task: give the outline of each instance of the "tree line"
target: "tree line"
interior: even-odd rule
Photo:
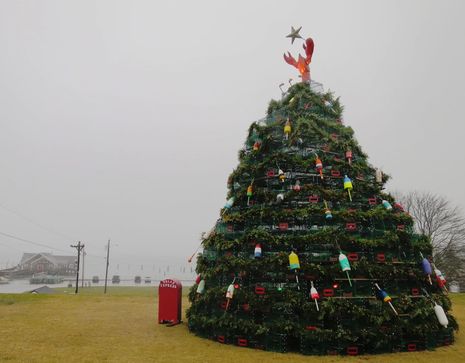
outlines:
[[[431,240],[433,248],[433,258],[436,265],[445,275],[449,283],[454,282],[458,283],[461,291],[465,290],[465,219],[462,210],[444,197],[430,192],[421,192],[416,191],[398,195],[397,198],[402,204],[406,211],[411,215],[415,222],[415,228],[418,233],[428,236]]]

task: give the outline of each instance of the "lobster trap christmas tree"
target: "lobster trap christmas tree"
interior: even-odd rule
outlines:
[[[354,137],[353,130],[342,123],[342,107],[330,92],[323,92],[321,85],[310,80],[309,66],[313,52],[313,40],[309,38],[304,41],[305,55],[296,59],[289,53],[283,58],[299,70],[303,82],[290,86],[279,101],[271,101],[265,118],[251,124],[244,147],[239,152],[239,164],[229,177],[227,201],[214,228],[202,240],[203,252],[197,256],[198,279],[189,294],[191,305],[187,313],[190,330],[196,334],[225,343],[283,352],[292,350],[307,354],[355,354],[423,350],[452,343],[456,322],[449,312],[451,306],[444,277],[432,262],[432,246],[427,237],[413,233],[413,220],[384,188],[388,176],[368,163],[367,157]],[[289,35],[292,40],[301,39],[298,28]]]

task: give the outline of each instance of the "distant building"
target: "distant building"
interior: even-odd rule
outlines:
[[[38,273],[65,275],[71,275],[76,274],[76,256],[59,256],[48,253],[24,253],[18,267],[21,271],[33,274]]]

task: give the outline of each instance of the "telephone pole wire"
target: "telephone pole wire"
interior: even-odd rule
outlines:
[[[109,266],[109,262],[110,244],[110,238],[108,241],[107,247],[107,251],[106,266],[105,281],[104,294],[106,294],[107,290],[108,271]]]
[[[76,248],[77,252],[77,266],[76,279],[76,283],[75,294],[79,293],[78,292],[79,284],[79,274],[80,260],[80,256],[81,252],[84,247],[84,244],[81,244],[80,240],[77,245],[72,245],[69,247]]]

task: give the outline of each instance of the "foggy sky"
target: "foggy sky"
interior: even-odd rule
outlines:
[[[279,84],[297,76],[296,71],[284,62],[281,55],[288,50],[297,55],[303,42],[291,44],[287,36],[291,26],[303,26],[301,35],[315,39],[315,50],[311,66],[312,78],[335,92],[345,106],[344,118],[373,164],[392,176],[387,188],[391,191],[425,190],[444,195],[460,206],[465,208],[464,129],[463,123],[465,46],[464,3],[460,1],[154,1],[0,1],[0,231],[74,253],[68,246],[79,239],[87,245],[88,253],[103,257],[107,238],[114,240],[114,260],[126,263],[185,260],[198,245],[200,233],[211,228],[225,202],[227,177],[237,164],[237,152],[242,146],[250,123],[264,116],[270,98],[280,98]],[[50,250],[0,236],[0,265],[18,261],[23,251],[37,252]]]

